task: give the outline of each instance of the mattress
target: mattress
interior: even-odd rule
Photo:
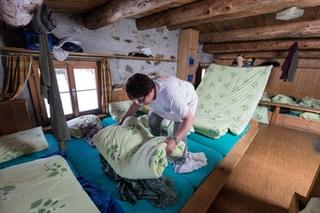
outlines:
[[[164,175],[171,178],[174,182],[176,192],[178,193],[179,199],[175,205],[169,208],[163,209],[158,209],[154,207],[146,200],[141,200],[134,204],[124,201],[120,201],[120,203],[125,212],[141,212],[142,208],[146,212],[178,212],[191,197],[193,193],[217,165],[218,165],[225,155],[241,137],[241,135],[236,136],[229,134],[226,139],[224,136],[217,140],[212,139],[202,136],[208,139],[208,141],[201,143],[197,137],[188,138],[189,151],[194,152],[204,152],[208,159],[208,164],[198,170],[188,174],[178,174],[173,171],[173,166],[169,165],[164,171]],[[120,198],[116,184],[105,175],[101,168],[101,163],[99,157],[99,153],[96,148],[92,147],[83,139],[72,139],[67,143],[66,152],[67,158],[71,163],[78,174],[86,179],[104,191],[109,193],[113,197],[119,199]],[[112,118],[108,117],[103,120],[103,124],[106,126],[114,124],[115,122]],[[222,154],[219,149],[215,150],[215,146],[211,147],[210,145],[214,142],[222,150]]]
[[[0,212],[4,213],[21,212],[56,212],[63,213],[78,212],[89,213],[100,212],[83,189],[73,174],[66,161],[60,156],[55,156],[36,160],[0,170]]]

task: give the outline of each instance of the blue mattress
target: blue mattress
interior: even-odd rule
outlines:
[[[208,158],[208,162],[207,166],[203,167],[196,171],[186,174],[178,174],[174,172],[172,164],[170,165],[164,170],[164,175],[173,179],[175,187],[180,199],[174,206],[166,209],[160,209],[154,208],[147,200],[141,200],[134,205],[124,201],[120,201],[121,205],[126,212],[139,212],[143,209],[144,212],[178,212],[190,198],[192,194],[210,173],[219,163],[223,158],[231,149],[238,140],[240,139],[241,135],[237,136],[229,134],[220,138],[219,140],[210,139],[195,133],[188,136],[188,147],[191,152],[204,152]],[[104,191],[109,193],[112,197],[120,199],[119,193],[114,182],[109,179],[102,170],[98,152],[97,149],[90,146],[86,143],[84,139],[72,139],[67,143],[66,150],[66,155],[68,160],[72,164],[78,175],[82,176]],[[118,123],[108,116],[107,118],[103,119],[103,125],[107,126]]]
[[[189,151],[194,153],[199,152],[204,152],[208,160],[207,165],[193,172],[185,174],[180,174],[182,177],[189,181],[194,188],[196,190],[199,186],[211,172],[220,162],[223,158],[223,157],[220,153],[205,146],[199,143],[188,138],[188,149]]]
[[[242,133],[238,135],[235,135],[229,132],[228,132],[223,136],[218,139],[213,139],[197,133],[190,133],[187,137],[187,138],[199,143],[214,150],[218,152],[224,157],[226,156],[233,147],[240,139],[249,129],[249,124]]]
[[[76,171],[78,175],[83,177],[102,190],[109,193],[114,198],[120,199],[120,197],[115,182],[111,181],[104,173],[101,167],[102,166],[99,157],[99,153],[96,148],[90,147],[84,139],[72,139],[67,143],[66,150],[66,157],[72,165]],[[174,180],[175,184],[175,188],[179,195],[179,201],[173,206],[169,208],[165,209],[158,209],[153,207],[149,202],[145,200],[141,200],[134,205],[124,201],[119,201],[125,212],[141,212],[141,208],[142,209],[147,212],[178,212],[181,207],[189,200],[193,192],[194,192],[193,187],[188,180],[184,178],[180,175],[175,173],[174,171],[167,168],[164,173],[165,176],[170,177]]]
[[[58,144],[56,140],[52,134],[45,134],[45,137],[48,143],[49,148],[38,152],[35,152],[31,154],[19,157],[6,162],[0,163],[0,169],[2,169],[6,168],[10,166],[17,165],[23,163],[32,161],[37,159],[56,154],[60,151],[59,150]]]

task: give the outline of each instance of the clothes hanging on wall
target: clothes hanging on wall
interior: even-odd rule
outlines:
[[[289,49],[289,50],[288,54],[283,63],[281,69],[283,71],[280,77],[280,79],[282,79],[285,81],[293,81],[295,73],[297,68],[298,62],[298,44],[296,41]]]

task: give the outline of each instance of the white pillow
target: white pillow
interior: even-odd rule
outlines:
[[[126,101],[115,102],[109,103],[109,112],[112,118],[115,120],[119,121],[124,113],[128,110],[131,105],[132,101],[128,100]]]
[[[95,115],[82,115],[84,116],[77,117],[66,122],[70,131],[71,136],[76,138],[80,138],[84,136],[83,129],[84,128],[89,125],[97,125],[98,128],[102,128],[103,126],[101,120]]]
[[[0,163],[19,157],[23,155],[28,154],[46,149],[47,147],[48,149],[48,143],[44,135],[41,127],[37,127],[35,128],[26,130],[3,136],[0,137]]]

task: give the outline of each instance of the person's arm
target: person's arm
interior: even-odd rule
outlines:
[[[190,110],[189,110],[186,117],[182,119],[182,124],[181,124],[179,129],[177,131],[175,137],[176,140],[179,141],[183,139],[184,139],[191,127],[193,123],[194,117]]]
[[[135,114],[136,112],[140,107],[140,105],[138,105],[134,100],[131,105],[127,111],[122,117],[120,120],[119,124],[122,125],[122,124],[125,120],[126,118]]]
[[[177,131],[175,136],[173,137],[175,138],[167,138],[166,142],[167,144],[166,150],[167,154],[171,154],[174,150],[176,146],[175,141],[179,141],[185,138],[185,137],[187,133],[190,129],[193,123],[194,117],[191,112],[190,110],[189,110],[186,117],[182,119],[182,123]]]

